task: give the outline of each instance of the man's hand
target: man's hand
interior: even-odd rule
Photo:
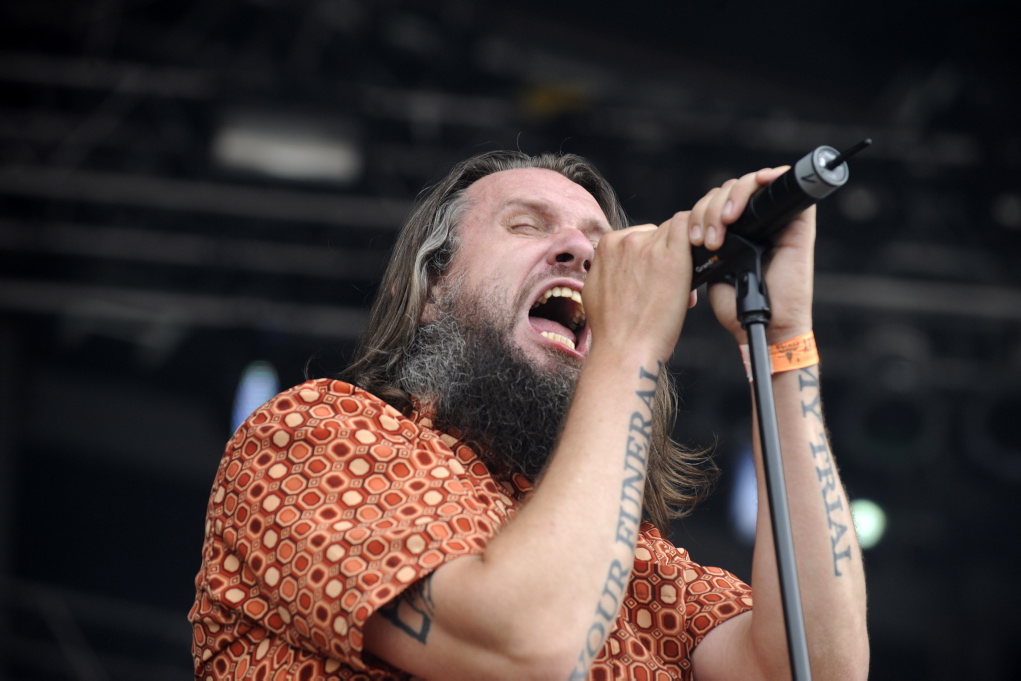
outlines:
[[[658,227],[651,225],[639,225],[606,234],[600,240],[583,293],[584,306],[593,332],[593,349],[598,351],[600,347],[617,352],[633,349],[640,344],[648,343],[659,360],[665,363],[672,353],[678,339],[687,308],[694,304],[694,296],[685,297],[682,293],[690,288],[692,261],[688,233],[688,213],[679,213]]]
[[[765,271],[766,283],[773,315],[766,334],[771,343],[781,342],[812,330],[812,305],[816,209],[814,205],[796,217],[777,237]],[[716,250],[722,245],[728,226],[740,217],[752,193],[789,170],[785,167],[760,170],[726,182],[720,187],[712,190],[696,203],[689,217],[689,235],[691,244]],[[713,284],[709,289],[709,298],[718,319],[742,344],[747,342],[745,333],[737,319],[735,293],[730,285]]]

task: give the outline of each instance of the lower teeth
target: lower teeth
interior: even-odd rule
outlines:
[[[570,339],[558,334],[550,332],[541,332],[540,335],[549,339],[567,346],[572,349],[576,349],[576,344]]]

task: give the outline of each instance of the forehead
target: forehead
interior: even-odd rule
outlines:
[[[473,212],[477,218],[508,210],[523,209],[546,213],[553,217],[572,218],[590,223],[600,231],[609,231],[610,227],[600,205],[587,190],[558,172],[536,168],[524,168],[500,171],[481,178],[468,187],[466,194],[470,200],[467,217]]]

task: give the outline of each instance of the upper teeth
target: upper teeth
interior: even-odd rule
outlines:
[[[570,298],[580,304],[583,302],[579,291],[566,287],[555,286],[543,294],[536,302],[533,307],[546,303],[552,297],[561,297]]]
[[[532,306],[533,309],[547,302],[550,298],[555,297],[569,298],[578,303],[579,306],[575,312],[572,323],[577,325],[583,322],[586,317],[582,301],[581,293],[578,291],[566,286],[554,286],[543,294]]]

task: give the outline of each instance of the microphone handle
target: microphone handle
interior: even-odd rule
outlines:
[[[799,160],[793,167],[770,183],[758,189],[751,197],[742,215],[727,228],[727,235],[722,246],[714,252],[702,247],[693,247],[693,271],[692,290],[706,282],[712,283],[724,279],[730,272],[728,265],[746,246],[730,236],[737,235],[748,241],[762,245],[770,245],[775,236],[798,214],[845,184],[849,176],[849,169],[844,159],[868,144],[859,142],[858,148],[842,154],[830,146],[820,146]]]

